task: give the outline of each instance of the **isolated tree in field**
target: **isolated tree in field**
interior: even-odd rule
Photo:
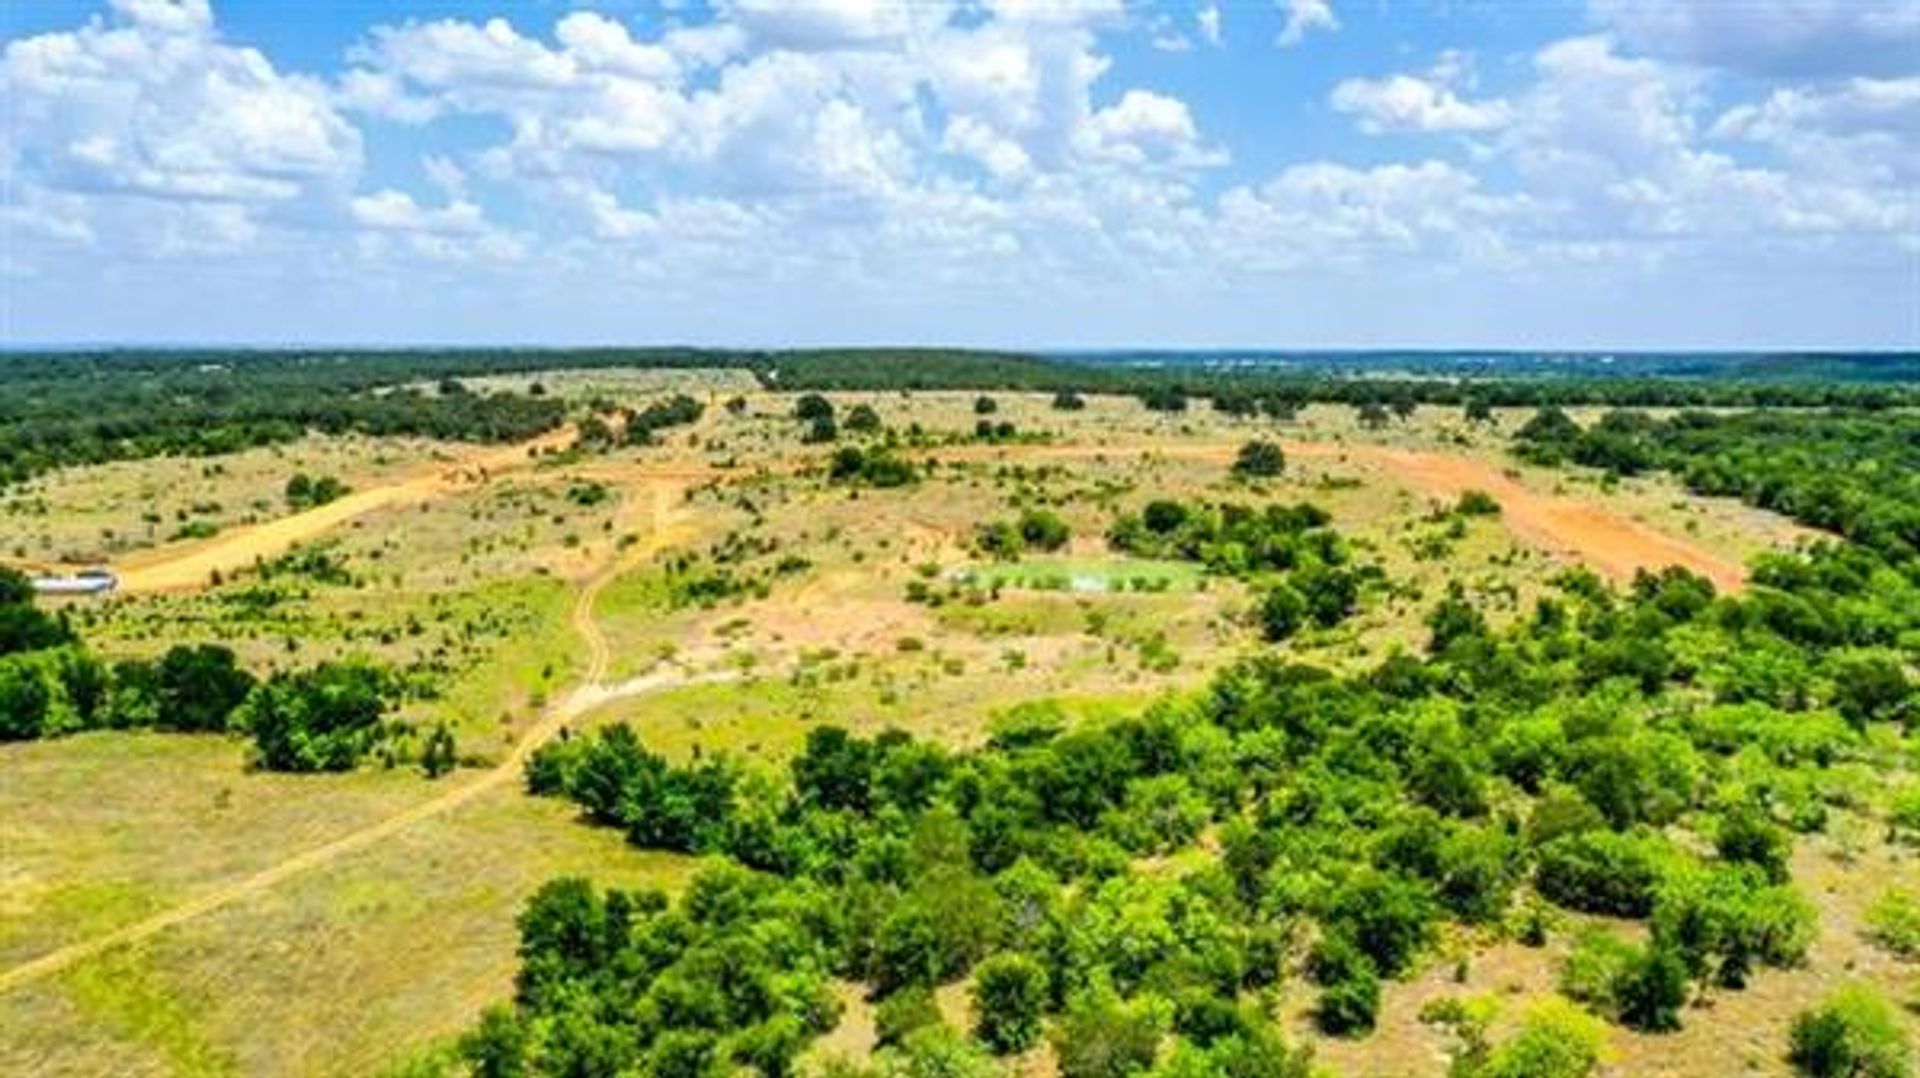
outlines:
[[[1163,386],[1148,389],[1140,394],[1141,403],[1150,411],[1173,413],[1186,412],[1189,402],[1187,394],[1183,388]]]
[[[1043,967],[1030,957],[1016,953],[1003,953],[985,961],[976,969],[973,996],[976,1036],[994,1052],[1004,1054],[1024,1051],[1038,1042],[1043,1011],[1047,1000],[1047,976]]]
[[[1054,409],[1064,411],[1077,411],[1082,410],[1087,406],[1084,398],[1077,392],[1070,390],[1062,390],[1055,393],[1050,404]]]
[[[1914,1058],[1907,1034],[1902,1031],[1900,1018],[1886,1000],[1865,986],[1853,985],[1841,989],[1817,1007],[1801,1013],[1791,1025],[1788,1059],[1799,1074],[1812,1078],[1907,1078],[1914,1073]]]
[[[796,419],[804,421],[813,421],[823,419],[832,419],[835,413],[833,404],[819,393],[807,393],[798,398],[795,403],[793,413]]]
[[[1279,476],[1285,469],[1285,455],[1279,444],[1263,439],[1256,439],[1243,444],[1239,450],[1232,468],[1233,475],[1248,478],[1263,478]]]
[[[347,493],[348,489],[339,479],[329,476],[314,478],[301,471],[289,478],[284,491],[286,500],[290,507],[297,510],[317,507],[333,501]]]
[[[1034,509],[1023,512],[1018,523],[1018,531],[1021,539],[1026,547],[1046,551],[1056,551],[1065,546],[1070,538],[1070,530],[1067,524],[1057,515],[1047,510]]]
[[[998,403],[992,396],[977,396],[973,404],[973,411],[976,416],[992,415],[998,411]]]
[[[844,424],[845,429],[858,433],[869,433],[879,430],[882,426],[882,420],[877,411],[870,405],[862,403],[855,406],[848,411]]]

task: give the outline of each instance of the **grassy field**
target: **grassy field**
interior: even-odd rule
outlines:
[[[72,606],[77,622],[105,658],[153,654],[176,642],[225,641],[260,670],[355,653],[431,673],[435,695],[409,704],[404,718],[451,723],[465,755],[500,759],[532,719],[582,678],[587,648],[569,614],[586,580],[610,563],[621,568],[586,612],[612,652],[606,682],[616,687],[670,657],[689,669],[739,671],[738,679],[616,698],[577,722],[632,721],[648,743],[676,758],[717,751],[777,762],[821,722],[977,744],[996,716],[1024,701],[1053,700],[1070,719],[1101,719],[1195,686],[1258,643],[1247,587],[1187,564],[1140,561],[1109,551],[1103,537],[1115,514],[1157,497],[1316,503],[1389,582],[1348,622],[1283,645],[1304,660],[1346,667],[1425,642],[1424,613],[1448,580],[1459,580],[1496,623],[1517,616],[1570,555],[1534,544],[1499,517],[1460,518],[1381,451],[1444,452],[1493,470],[1539,496],[1568,495],[1735,561],[1802,535],[1779,519],[1648,479],[1612,485],[1515,466],[1501,450],[1518,414],[1475,430],[1454,411],[1428,408],[1382,432],[1362,430],[1350,409],[1312,407],[1291,424],[1147,411],[1131,400],[1093,399],[1084,413],[1054,412],[1042,396],[1001,395],[996,419],[1012,420],[1033,444],[902,451],[944,461],[914,487],[857,491],[825,482],[822,447],[802,445],[788,397],[760,392],[739,372],[637,377],[597,371],[540,376],[549,393],[637,406],[670,390],[704,394],[708,416],[657,445],[561,456],[432,500],[369,512],[315,545],[341,572],[244,573],[205,590]],[[0,1072],[26,1074],[369,1074],[442,1042],[509,989],[516,908],[539,882],[566,871],[629,884],[675,886],[690,864],[637,851],[509,785],[250,898],[0,996]],[[213,737],[100,734],[0,748],[0,830],[8,839],[0,886],[0,966],[138,919],[431,797],[440,789],[409,768],[318,778],[251,773],[239,742]],[[90,559],[165,541],[182,510],[222,527],[286,512],[277,495],[293,469],[371,484],[435,463],[442,446],[345,438],[221,458],[74,469],[0,500],[17,559]],[[1858,851],[1802,850],[1830,939],[1811,968],[1714,1002],[1736,1024],[1799,1005],[1849,969],[1911,984],[1911,972],[1857,945],[1859,911],[1873,887],[1920,887],[1912,866],[1869,841]],[[1323,1044],[1322,1057],[1344,1073],[1442,1073],[1444,1041],[1414,1017],[1419,1001],[1445,989],[1519,997],[1550,979],[1549,955],[1498,948],[1471,956],[1461,985],[1448,958],[1392,989],[1394,1025],[1366,1042]],[[1752,1054],[1738,1043],[1716,1056],[1718,1019],[1656,1043],[1616,1036],[1619,1073],[1742,1073],[1713,1067]],[[1064,552],[1000,563],[974,549],[978,525],[1039,505],[1060,513],[1074,532]],[[868,394],[835,398],[872,404],[896,430],[916,425],[934,442],[972,432],[972,394]],[[1250,486],[1228,476],[1231,448],[1256,433],[1320,446],[1277,479]],[[736,417],[719,404],[737,392],[748,404]]]

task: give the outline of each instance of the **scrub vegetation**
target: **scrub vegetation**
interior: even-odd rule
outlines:
[[[0,574],[0,818],[19,866],[0,882],[0,1069],[17,1072],[1159,1076],[1910,1074],[1920,895],[1920,445],[1903,384],[1746,381],[1466,381],[1192,375],[971,353],[617,353],[364,355],[24,357],[5,379],[63,387],[42,404],[0,406],[1,510],[57,538],[113,529],[140,542],[94,546],[126,585],[106,598],[35,594],[39,542]],[[174,534],[114,496],[84,517],[52,488],[130,493],[142,467],[191,475],[215,534]],[[152,414],[150,429],[84,421],[67,379]],[[182,575],[225,541],[253,543],[259,555]]]

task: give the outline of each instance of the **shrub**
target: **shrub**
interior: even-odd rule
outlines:
[[[1071,537],[1069,526],[1058,515],[1046,510],[1035,509],[1022,512],[1018,522],[1018,530],[1023,541],[1028,547],[1045,551],[1056,551],[1065,546]]]
[[[1280,444],[1257,438],[1244,444],[1239,449],[1231,470],[1234,475],[1246,478],[1262,478],[1280,476],[1285,469],[1285,456]]]
[[[1583,931],[1561,965],[1558,989],[1569,998],[1588,1005],[1600,1013],[1614,1014],[1617,1006],[1615,992],[1625,971],[1642,956],[1642,948],[1601,928],[1591,928]]]
[[[1519,1031],[1491,1050],[1483,1064],[1466,1068],[1456,1078],[1585,1078],[1598,1069],[1605,1032],[1596,1020],[1564,1002],[1550,999],[1531,1006]]]
[[[1866,914],[1870,938],[1888,951],[1904,958],[1920,958],[1920,897],[1909,890],[1891,886],[1872,905]]]
[[[1786,967],[1803,957],[1813,938],[1815,919],[1813,909],[1789,886],[1769,885],[1752,869],[1720,867],[1707,871],[1674,872],[1659,888],[1652,916],[1655,941],[1673,950],[1696,976],[1712,973],[1727,987],[1742,986],[1753,962]]]
[[[54,691],[41,665],[18,657],[0,658],[0,740],[23,740],[39,738],[53,731]]]
[[[1061,1078],[1128,1078],[1152,1066],[1162,1032],[1162,1019],[1144,1002],[1123,1003],[1112,997],[1087,995],[1078,998],[1059,1019],[1052,1036]]]
[[[880,1002],[875,1011],[876,1041],[882,1047],[902,1044],[908,1036],[917,1030],[941,1024],[941,1015],[932,992],[924,987],[911,987],[891,994]]]
[[[1791,1027],[1788,1058],[1796,1071],[1811,1078],[1905,1078],[1913,1073],[1913,1060],[1907,1036],[1891,1006],[1871,989],[1856,985],[1840,989],[1819,1006],[1799,1014]]]
[[[1297,632],[1306,620],[1306,602],[1290,585],[1280,583],[1267,590],[1261,602],[1260,622],[1263,635],[1270,642],[1280,642],[1290,638]]]
[[[1005,521],[992,521],[980,526],[976,536],[976,544],[982,553],[999,560],[1017,560],[1024,551],[1025,544],[1020,529],[1013,523]]]
[[[1084,410],[1086,403],[1080,394],[1071,390],[1062,390],[1055,393],[1052,399],[1051,405],[1055,410],[1070,411]]]
[[[1689,984],[1686,964],[1668,948],[1657,945],[1650,949],[1638,950],[1626,961],[1615,979],[1612,994],[1621,1021],[1632,1028],[1649,1032],[1671,1031],[1680,1028],[1679,1010],[1686,1002]]]
[[[1031,958],[1017,953],[1005,953],[989,958],[976,969],[973,991],[976,1037],[991,1050],[1001,1054],[1021,1052],[1038,1042],[1042,1013],[1047,1000],[1047,976],[1043,967]]]
[[[1654,838],[1603,831],[1587,831],[1559,837],[1540,848],[1534,879],[1541,894],[1559,905],[1584,912],[1627,917],[1645,917],[1652,911],[1657,887],[1662,880],[1663,864],[1671,854]]]
[[[1454,513],[1464,516],[1495,516],[1501,513],[1500,503],[1484,490],[1470,489],[1461,494],[1454,507]]]
[[[1337,934],[1323,937],[1309,956],[1309,973],[1324,988],[1315,1012],[1315,1022],[1324,1033],[1341,1036],[1369,1031],[1374,1027],[1380,999],[1380,979],[1371,960],[1348,938]]]
[[[1731,807],[1722,813],[1715,835],[1716,849],[1723,860],[1753,865],[1775,883],[1785,882],[1789,875],[1787,860],[1790,850],[1790,841],[1785,831],[1773,824],[1762,809],[1748,802],[1742,802]]]

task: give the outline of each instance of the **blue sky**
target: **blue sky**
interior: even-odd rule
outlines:
[[[1451,2],[1296,0],[1154,4],[1117,0],[742,0],[564,3],[17,0],[0,8],[8,123],[0,138],[0,326],[7,342],[945,344],[1023,346],[1713,348],[1920,348],[1920,0]]]

